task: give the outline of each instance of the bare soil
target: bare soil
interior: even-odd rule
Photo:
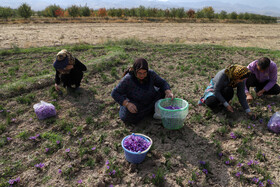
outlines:
[[[196,44],[214,44],[226,46],[251,47],[255,47],[271,49],[280,49],[280,24],[240,24],[218,23],[58,23],[56,24],[2,24],[0,28],[0,48],[12,48],[16,46],[22,48],[49,46],[80,43],[97,44],[103,43],[108,40],[115,40],[127,38],[135,38],[145,42],[158,43],[173,43]]]

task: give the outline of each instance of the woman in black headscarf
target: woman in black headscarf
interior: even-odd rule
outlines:
[[[168,83],[153,71],[148,69],[148,64],[146,60],[142,58],[135,59],[134,65],[125,72],[123,77],[119,84],[113,90],[111,94],[115,101],[121,105],[119,113],[120,117],[124,122],[137,123],[146,116],[152,113],[153,115],[155,102],[160,99],[166,97],[170,98],[174,98]]]

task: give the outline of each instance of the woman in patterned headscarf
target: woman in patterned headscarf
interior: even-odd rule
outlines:
[[[75,90],[79,88],[81,81],[83,77],[83,71],[87,70],[86,66],[83,64],[77,59],[72,56],[72,54],[65,49],[64,49],[59,52],[58,53],[55,61],[53,65],[56,70],[55,83],[55,88],[58,92],[59,90],[59,85],[61,81],[63,83],[63,87],[67,87],[67,88],[70,92],[73,88],[72,89],[72,85],[75,85]]]
[[[147,61],[143,58],[139,58],[135,60],[133,67],[132,67],[125,71],[124,76],[118,85],[113,90],[111,94],[115,101],[120,104],[120,109],[119,114],[121,119],[125,122],[134,123],[138,122],[146,116],[154,113],[154,106],[156,101],[160,99],[165,97],[174,98],[168,83],[153,71],[149,70]],[[159,88],[158,91],[155,87]]]
[[[205,104],[212,109],[217,109],[220,103],[224,105],[224,107],[226,107],[228,111],[233,112],[234,112],[233,108],[230,106],[229,101],[233,98],[234,92],[233,88],[237,87],[237,94],[239,101],[243,108],[249,116],[254,116],[250,109],[246,99],[246,97],[244,89],[245,87],[244,80],[250,76],[250,72],[247,68],[247,67],[239,65],[230,65],[229,67],[218,72],[215,77],[211,80],[209,85],[206,89],[204,95],[199,101],[199,105]]]

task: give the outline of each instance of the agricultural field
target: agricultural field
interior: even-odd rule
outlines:
[[[101,44],[109,40],[117,40],[129,38],[137,39],[141,41],[150,43],[179,44],[211,44],[227,46],[246,47],[257,47],[278,50],[280,47],[280,24],[246,24],[214,23],[105,23],[103,19],[103,23],[70,23],[48,24],[1,24],[0,31],[0,48],[11,48],[18,47],[22,48],[66,45],[71,44],[81,44],[85,43],[90,44]]]
[[[21,179],[15,186],[167,186],[219,186],[223,187],[234,186],[272,186],[280,186],[280,139],[279,135],[269,132],[266,126],[269,119],[280,107],[279,96],[266,97],[262,99],[257,98],[250,106],[257,115],[257,119],[253,122],[247,118],[236,97],[231,101],[235,111],[232,115],[226,111],[215,113],[203,106],[198,107],[197,102],[210,80],[216,72],[233,63],[245,65],[256,59],[265,56],[270,58],[280,66],[280,52],[275,50],[256,48],[230,47],[215,45],[159,44],[144,43],[136,39],[124,39],[116,41],[108,41],[99,45],[80,44],[66,45],[54,47],[42,47],[52,43],[42,42],[38,48],[25,48],[19,43],[11,49],[0,49],[0,170],[0,187],[8,186],[9,179]],[[189,102],[189,113],[184,123],[184,127],[178,130],[166,130],[160,121],[148,116],[136,125],[126,125],[118,117],[119,106],[110,96],[112,90],[118,83],[122,76],[123,71],[132,65],[135,57],[143,57],[147,59],[151,68],[168,81],[175,96],[184,99]],[[68,93],[63,89],[63,95],[58,95],[54,88],[54,70],[52,66],[56,53],[63,48],[67,49],[76,57],[87,66],[88,70],[85,74],[79,93]],[[121,142],[124,137],[135,132],[142,133],[152,138],[153,145],[142,164],[131,164],[125,160]],[[56,117],[38,121],[32,106],[42,100],[51,103],[56,107],[57,113]],[[56,31],[49,29],[50,33],[60,35]]]

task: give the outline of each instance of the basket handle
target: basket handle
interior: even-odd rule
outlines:
[[[150,145],[145,151],[137,153],[140,154],[148,152],[151,147],[153,142],[151,138],[143,134],[137,133],[132,133],[135,135],[142,136],[146,138],[150,141],[151,144]]]

